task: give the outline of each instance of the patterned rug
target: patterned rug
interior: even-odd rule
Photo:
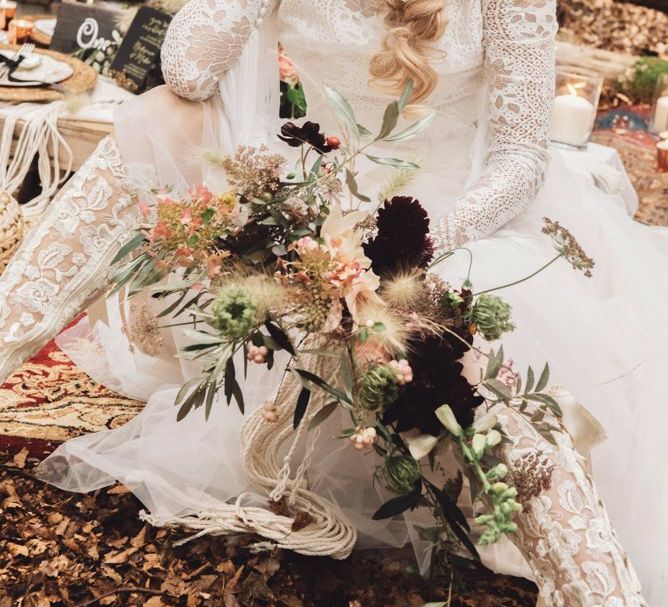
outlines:
[[[638,107],[614,109],[601,115],[598,120],[598,127],[593,136],[594,142],[616,148],[630,176],[632,182],[639,196],[640,203],[636,218],[640,222],[652,225],[668,226],[668,172],[661,173],[657,171],[656,139],[646,131],[649,117],[649,106]]]
[[[0,388],[0,452],[16,453],[26,446],[32,455],[41,456],[52,451],[58,443],[81,434],[119,426],[125,423],[141,410],[142,403],[116,395],[93,381],[70,360],[54,343],[50,342],[32,359],[13,375]]]

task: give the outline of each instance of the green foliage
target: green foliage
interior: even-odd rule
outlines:
[[[635,102],[651,103],[659,77],[663,74],[668,74],[668,61],[655,57],[641,57],[634,65],[630,72],[624,76],[620,82],[621,91],[628,95]]]

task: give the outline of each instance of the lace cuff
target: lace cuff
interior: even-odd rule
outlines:
[[[0,277],[0,382],[54,336],[107,287],[110,263],[122,244],[139,224],[140,217],[127,183],[120,155],[112,138],[106,138],[50,205],[42,219],[32,230]]]
[[[549,127],[554,91],[556,12],[554,0],[483,0],[485,61],[489,90],[489,122],[490,140],[482,175],[457,202],[452,212],[440,220],[435,232],[438,249],[444,250],[489,235],[531,204],[542,184],[548,161]]]
[[[184,98],[195,101],[204,101],[214,94],[218,81],[238,60],[249,37],[275,5],[277,0],[192,0],[179,11],[170,24],[162,49],[162,70],[166,83],[173,92]]]

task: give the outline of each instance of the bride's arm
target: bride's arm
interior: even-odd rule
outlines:
[[[548,161],[548,146],[550,135],[550,117],[554,92],[556,12],[554,0],[483,0],[485,64],[489,85],[489,144],[481,177],[458,200],[452,212],[439,221],[435,232],[438,248],[450,248],[491,234],[533,202],[543,181]]]
[[[195,101],[206,100],[214,94],[218,81],[238,60],[246,42],[253,31],[273,8],[277,0],[192,0],[177,13],[169,27],[162,49],[162,69],[167,86],[180,97]]]

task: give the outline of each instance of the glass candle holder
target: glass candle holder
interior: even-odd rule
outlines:
[[[9,26],[9,36],[10,44],[20,44],[28,40],[32,31],[35,27],[33,22],[23,19],[14,19]]]
[[[668,140],[661,140],[656,144],[657,154],[657,167],[660,172],[668,172]]]
[[[653,102],[652,110],[651,114],[652,118],[650,126],[650,130],[654,133],[659,133],[664,131],[668,131],[668,74],[665,73],[660,75],[657,81]]]
[[[557,67],[556,76],[556,94],[552,117],[552,141],[570,147],[583,148],[587,145],[594,127],[597,109],[603,84],[603,76],[581,68],[568,66]]]
[[[12,20],[16,17],[17,3],[15,0],[0,0],[0,28],[4,30]]]

